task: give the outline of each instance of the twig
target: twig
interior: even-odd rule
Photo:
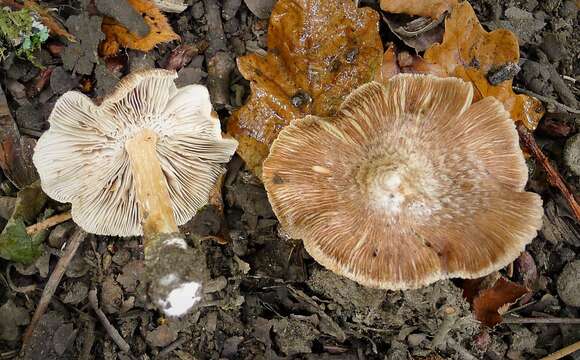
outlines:
[[[160,351],[156,359],[160,359],[165,357],[169,355],[175,350],[185,343],[188,339],[185,337],[181,337]]]
[[[89,291],[88,297],[90,305],[108,334],[117,345],[122,351],[127,353],[131,350],[129,345],[120,334],[112,325],[102,310],[99,308],[96,288]]]
[[[530,317],[507,317],[502,319],[502,323],[509,324],[572,324],[570,325],[576,324],[580,324],[580,318],[567,318],[545,317],[536,317],[538,318]]]
[[[84,328],[85,330],[83,335],[84,341],[83,339],[82,351],[79,360],[89,360],[90,358],[91,350],[93,346],[95,338],[94,329],[95,325],[94,320],[90,317],[86,315],[80,317],[84,323]]]
[[[16,350],[13,350],[9,351],[0,353],[0,359],[10,359],[14,358],[18,355],[18,351]]]
[[[473,355],[466,349],[460,344],[452,338],[448,338],[447,342],[451,348],[455,350],[457,352],[461,359],[470,360],[478,360],[476,359],[478,358]]]
[[[443,310],[444,316],[443,321],[431,343],[431,347],[434,349],[438,347],[443,344],[446,337],[450,330],[452,329],[456,322],[458,313],[454,308],[450,306],[446,306]]]
[[[568,204],[577,221],[580,221],[580,206],[565,181],[551,163],[547,157],[542,151],[536,142],[531,132],[528,131],[522,124],[518,124],[517,129],[523,145],[536,159],[540,164],[546,173],[550,184],[558,189]]]
[[[36,224],[26,227],[27,234],[31,235],[42,230],[45,230],[52,227],[69,220],[72,218],[70,211],[55,215],[48,218]]]
[[[539,360],[557,360],[562,358],[579,350],[580,350],[580,341],[574,343],[559,350]]]
[[[212,103],[217,110],[229,105],[229,84],[230,74],[235,67],[235,63],[233,59],[227,51],[227,44],[224,32],[220,7],[220,2],[216,0],[204,0],[208,30],[209,46],[206,53],[208,72],[208,88],[211,95]]]
[[[549,103],[555,106],[559,110],[564,111],[575,114],[580,114],[580,110],[573,108],[561,103],[554,99],[549,97],[543,96],[526,89],[514,86],[513,88],[516,92],[521,93],[535,97],[540,100],[544,102]]]
[[[40,300],[30,323],[27,328],[22,338],[23,344],[22,350],[24,349],[30,339],[37,324],[47,309],[50,302],[69,264],[76,253],[79,246],[86,236],[86,232],[79,228],[77,228],[69,240],[63,255],[59,260],[44,289]]]

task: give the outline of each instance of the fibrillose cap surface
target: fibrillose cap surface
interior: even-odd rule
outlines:
[[[372,83],[363,86],[348,97],[334,118],[309,117],[294,122],[281,132],[263,166],[263,178],[274,212],[291,237],[303,240],[307,251],[321,264],[331,270],[367,286],[390,289],[417,288],[445,278],[476,278],[499,269],[511,262],[535,236],[542,223],[542,199],[536,194],[523,191],[527,180],[527,170],[514,123],[498,101],[490,96],[472,105],[473,91],[471,85],[458,79],[404,74],[395,77],[386,84]]]
[[[40,138],[35,149],[33,160],[40,176],[43,190],[51,197],[61,202],[71,202],[73,220],[88,232],[105,235],[126,236],[142,235],[142,215],[137,203],[133,177],[128,155],[125,149],[125,142],[144,129],[152,129],[158,135],[156,150],[162,169],[167,181],[174,214],[177,224],[182,224],[188,221],[198,209],[207,203],[209,193],[217,178],[224,170],[222,163],[228,162],[235,151],[237,144],[235,140],[222,138],[219,120],[212,116],[212,108],[207,89],[199,85],[191,85],[178,89],[174,83],[176,72],[157,69],[136,72],[122,79],[113,93],[98,106],[82,93],[72,91],[66,93],[57,101],[49,118],[50,128]]]

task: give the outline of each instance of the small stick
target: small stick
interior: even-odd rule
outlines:
[[[559,350],[539,360],[557,360],[562,358],[579,350],[580,350],[580,341],[574,343]]]
[[[477,357],[476,357],[470,353],[460,344],[452,338],[449,338],[447,341],[451,348],[453,348],[461,357],[461,359],[470,360],[477,360]]]
[[[48,218],[40,222],[33,225],[27,227],[26,230],[28,235],[31,235],[40,231],[45,230],[52,227],[69,220],[72,218],[71,212],[67,210],[67,212],[55,215]]]
[[[89,360],[90,358],[91,350],[93,346],[95,338],[94,330],[95,324],[92,318],[88,316],[82,316],[84,324],[84,338],[82,348],[82,352],[79,359],[82,360]]]
[[[561,103],[554,99],[549,97],[543,96],[526,89],[514,86],[513,88],[516,92],[521,93],[532,96],[544,102],[549,103],[555,106],[559,110],[564,111],[575,114],[580,114],[580,110],[571,107]]]
[[[76,253],[79,246],[86,237],[86,232],[79,228],[77,228],[69,240],[63,255],[59,260],[44,289],[40,300],[33,316],[22,338],[23,344],[22,349],[24,349],[29,341],[38,322],[46,311],[51,300],[69,264]]]
[[[502,320],[502,323],[509,324],[580,324],[580,318],[567,318],[545,317],[536,317],[538,318],[530,317],[507,317]]]
[[[128,353],[130,350],[130,346],[123,338],[118,331],[114,328],[98,305],[97,292],[96,288],[89,291],[88,297],[90,305],[108,334],[117,345],[122,351]]]
[[[169,355],[175,350],[184,344],[187,340],[187,338],[183,337],[181,337],[160,351],[157,357],[159,359],[163,358]]]
[[[433,339],[430,346],[434,349],[438,347],[443,344],[446,337],[450,330],[452,329],[456,322],[458,313],[454,308],[450,306],[446,306],[443,310],[444,315],[442,324]]]
[[[517,127],[518,132],[523,145],[536,159],[540,164],[548,176],[548,182],[559,190],[571,209],[574,216],[577,221],[580,221],[580,206],[565,181],[556,169],[552,165],[548,158],[542,151],[536,142],[531,132],[528,131],[522,124],[518,124]]]

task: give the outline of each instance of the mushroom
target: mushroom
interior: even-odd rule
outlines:
[[[514,260],[540,229],[543,212],[541,198],[536,194],[524,191],[528,173],[514,124],[500,102],[490,96],[472,104],[473,92],[471,85],[456,78],[439,78],[429,75],[401,74],[384,84],[374,82],[362,86],[351,94],[332,118],[310,116],[294,122],[280,133],[263,165],[263,180],[275,214],[291,237],[303,240],[306,249],[314,259],[327,268],[369,287],[392,289],[418,288],[445,278],[476,278],[502,268]]]
[[[144,236],[145,261],[152,284],[149,290],[155,302],[169,315],[182,315],[199,299],[201,283],[205,276],[200,270],[205,266],[202,254],[188,247],[179,232],[178,225],[184,224],[207,202],[210,191],[237,147],[236,140],[222,138],[219,120],[213,114],[207,89],[199,85],[191,85],[178,89],[174,83],[176,72],[157,69],[133,72],[121,80],[114,91],[98,105],[79,92],[67,92],[57,101],[49,118],[50,128],[41,137],[36,146],[33,160],[40,176],[43,190],[55,200],[71,203],[73,220],[85,230],[94,234],[116,236]]]

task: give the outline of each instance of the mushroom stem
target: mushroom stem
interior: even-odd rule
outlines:
[[[199,249],[188,247],[179,230],[174,215],[167,182],[156,151],[157,136],[151,129],[145,129],[126,142],[125,147],[129,157],[133,173],[136,190],[137,201],[143,216],[143,235],[145,262],[148,280],[150,281],[148,292],[153,302],[168,316],[182,316],[201,299],[202,286],[206,278],[205,256]]]
[[[137,198],[141,211],[144,215],[143,230],[145,242],[157,238],[156,234],[165,233],[178,233],[178,228],[174,216],[171,204],[167,181],[162,171],[161,165],[156,153],[157,136],[153,130],[145,129],[124,144],[128,154],[135,179]],[[145,249],[149,248],[150,244],[145,243]]]

